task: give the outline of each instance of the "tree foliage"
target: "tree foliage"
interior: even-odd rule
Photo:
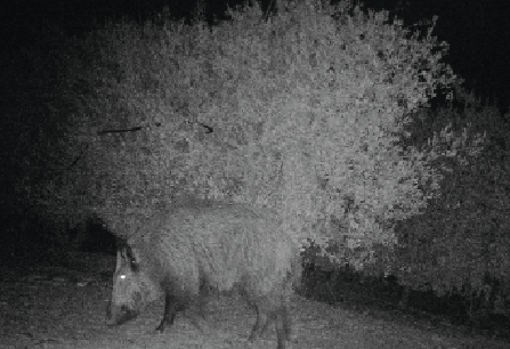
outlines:
[[[400,282],[414,289],[432,289],[438,294],[455,293],[470,297],[483,295],[487,306],[494,307],[498,297],[502,302],[510,293],[510,281],[508,272],[510,265],[510,236],[508,232],[510,221],[507,214],[509,207],[508,193],[509,185],[507,149],[497,140],[506,139],[508,131],[497,108],[493,106],[481,107],[479,101],[471,95],[460,90],[461,94],[458,98],[463,107],[459,109],[447,107],[438,110],[432,127],[441,128],[446,124],[450,125],[450,132],[465,132],[467,124],[472,129],[485,130],[490,143],[477,158],[466,153],[448,158],[438,158],[434,166],[442,172],[441,193],[430,202],[427,211],[419,217],[414,217],[401,223],[397,231],[399,245],[392,259],[385,267],[392,266],[392,274],[399,276]]]
[[[440,61],[447,48],[431,36],[433,24],[426,37],[409,33],[398,20],[390,21],[387,12],[363,12],[346,2],[334,7],[307,1],[289,5],[265,22],[257,5],[231,12],[232,20],[211,28],[201,21],[191,26],[169,21],[140,25],[127,21],[109,24],[93,32],[83,41],[68,76],[68,96],[76,106],[67,123],[68,153],[81,158],[72,173],[55,188],[68,210],[84,207],[115,211],[142,211],[159,202],[176,200],[182,196],[245,202],[272,208],[280,214],[284,225],[297,239],[311,238],[319,244],[332,239],[343,246],[335,257],[346,257],[344,250],[360,249],[367,251],[356,257],[358,267],[373,256],[370,248],[375,244],[392,245],[396,242],[395,223],[423,212],[429,199],[437,195],[442,174],[431,166],[440,157],[455,157],[457,147],[474,156],[480,149],[480,137],[468,133],[453,136],[439,130],[426,148],[401,143],[408,135],[405,128],[413,111],[426,105],[438,88],[448,89],[456,80],[452,70]]]

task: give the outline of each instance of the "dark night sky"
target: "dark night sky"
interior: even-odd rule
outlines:
[[[494,0],[490,1],[476,0],[408,0],[407,4],[399,14],[407,23],[415,23],[421,18],[432,18],[433,14],[439,16],[437,27],[435,34],[442,41],[447,41],[450,45],[450,54],[447,61],[453,66],[455,72],[461,75],[467,80],[468,86],[475,86],[478,92],[488,97],[496,97],[500,102],[502,109],[508,110],[508,105],[510,101],[510,22],[508,16],[510,12],[510,2],[506,0]],[[365,3],[375,7],[379,6],[393,9],[398,0],[367,0]]]
[[[445,40],[451,44],[449,60],[456,72],[466,78],[469,86],[476,86],[477,92],[487,97],[496,96],[502,103],[503,108],[508,107],[510,95],[510,66],[509,62],[510,44],[510,21],[508,17],[510,5],[509,0],[406,0],[366,0],[364,4],[375,9],[385,8],[391,10],[399,7],[398,15],[408,23],[412,23],[424,18],[430,19],[434,15],[439,15],[439,20],[436,33],[440,40]],[[185,16],[193,11],[194,0],[73,0],[11,0],[11,4],[3,6],[0,16],[1,24],[1,37],[2,46],[11,48],[30,43],[37,26],[44,21],[54,24],[68,32],[78,33],[87,29],[94,18],[102,23],[105,18],[128,16],[136,19],[150,18],[150,13],[157,11],[165,6],[169,6],[177,16]],[[227,4],[234,5],[242,0],[205,0],[209,9],[218,15],[223,12]]]

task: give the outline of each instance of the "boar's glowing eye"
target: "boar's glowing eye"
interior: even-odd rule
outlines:
[[[121,279],[126,279],[126,275],[123,274],[118,277]]]

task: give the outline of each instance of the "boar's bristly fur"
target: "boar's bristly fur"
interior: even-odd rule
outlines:
[[[165,305],[163,318],[157,329],[162,331],[173,323],[177,313],[195,305],[201,306],[206,292],[211,288],[221,291],[228,291],[236,288],[256,310],[257,318],[249,338],[250,342],[256,340],[272,320],[276,322],[277,349],[284,349],[286,342],[290,337],[290,321],[288,317],[287,305],[291,290],[292,279],[297,280],[296,253],[290,237],[282,229],[274,213],[270,211],[240,204],[212,203],[200,204],[196,203],[159,211],[140,225],[137,237],[119,241],[112,297],[107,313],[107,324],[120,324],[132,319],[144,309],[146,304],[164,295]]]

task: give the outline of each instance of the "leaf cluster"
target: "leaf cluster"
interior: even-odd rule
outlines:
[[[322,7],[312,2],[301,2],[290,5],[265,23],[258,7],[245,7],[231,13],[232,20],[211,28],[200,22],[190,26],[168,20],[141,25],[127,21],[109,24],[93,32],[84,41],[69,74],[68,85],[77,110],[68,117],[67,132],[70,151],[84,154],[76,176],[62,186],[65,197],[77,196],[88,205],[122,211],[129,207],[143,207],[185,196],[246,202],[269,207],[279,212],[285,227],[299,237],[311,237],[316,241],[332,239],[345,242],[345,248],[369,247],[375,243],[390,245],[396,243],[394,223],[420,213],[438,188],[441,174],[430,165],[437,157],[437,145],[422,148],[401,145],[410,113],[420,106],[425,106],[438,87],[448,88],[456,79],[449,67],[440,62],[447,47],[431,36],[432,26],[426,37],[409,33],[398,20],[390,21],[386,12],[364,14],[359,8],[346,5]],[[334,229],[334,222],[342,222],[346,230]]]

